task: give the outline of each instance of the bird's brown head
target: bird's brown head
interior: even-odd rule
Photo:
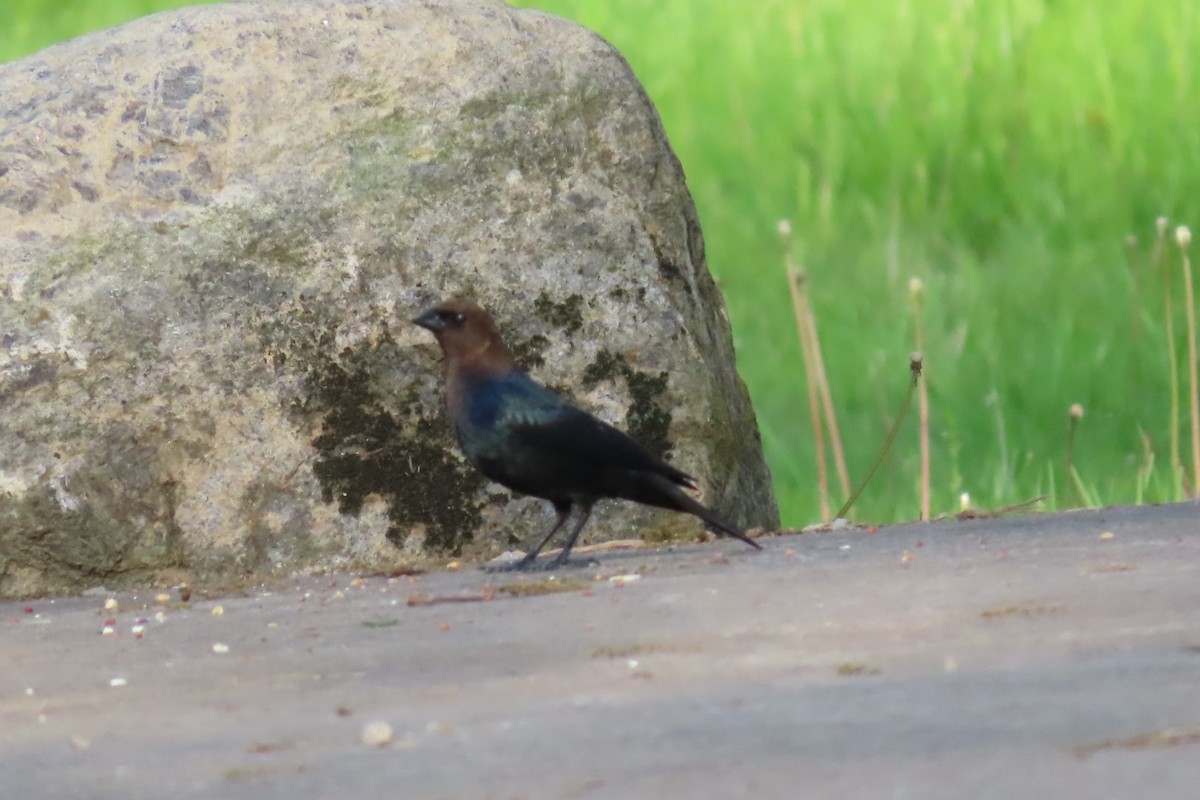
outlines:
[[[511,369],[514,364],[512,357],[504,344],[496,324],[488,313],[477,305],[460,298],[452,298],[439,303],[411,321],[432,332],[435,336],[445,356],[448,368],[452,365],[458,368],[477,369],[496,371]]]

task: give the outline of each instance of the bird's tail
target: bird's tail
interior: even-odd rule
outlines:
[[[655,506],[692,514],[706,523],[718,533],[735,538],[757,549],[762,549],[760,545],[750,538],[742,531],[728,523],[711,510],[689,496],[677,485],[666,477],[651,473],[642,473],[644,479],[637,481],[633,491],[624,495],[628,499]]]

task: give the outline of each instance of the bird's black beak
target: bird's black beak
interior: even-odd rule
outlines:
[[[431,308],[412,320],[413,323],[434,333],[435,335],[444,332],[446,325],[444,320],[437,312],[437,308]]]

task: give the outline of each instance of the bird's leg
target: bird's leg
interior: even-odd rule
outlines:
[[[538,555],[562,527],[569,515],[571,509],[570,505],[560,505],[556,504],[555,508],[558,514],[557,521],[541,542],[518,561],[496,565],[488,565],[485,569],[490,572],[520,571],[530,569],[536,561]]]
[[[547,564],[547,568],[551,569],[566,565],[568,561],[570,553],[584,526],[590,517],[592,509],[591,502],[581,505],[581,511],[580,518],[571,532],[564,545],[561,552],[556,556]]]
[[[518,564],[518,569],[526,568],[533,564],[536,560],[538,555],[553,538],[561,528],[569,516],[572,507],[569,505],[555,506],[558,516],[556,523],[543,539],[530,551],[526,555]]]

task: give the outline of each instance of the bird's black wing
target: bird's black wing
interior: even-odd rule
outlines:
[[[651,453],[629,436],[616,428],[574,407],[567,406],[551,419],[524,425],[512,425],[513,436],[545,451],[564,455],[591,465],[661,474],[678,484],[694,488],[694,479]]]
[[[550,463],[575,464],[587,471],[606,469],[641,471],[659,474],[680,485],[695,488],[694,479],[653,454],[622,431],[571,405],[549,390],[526,378],[528,383],[507,397],[501,417],[513,445],[541,454]]]

